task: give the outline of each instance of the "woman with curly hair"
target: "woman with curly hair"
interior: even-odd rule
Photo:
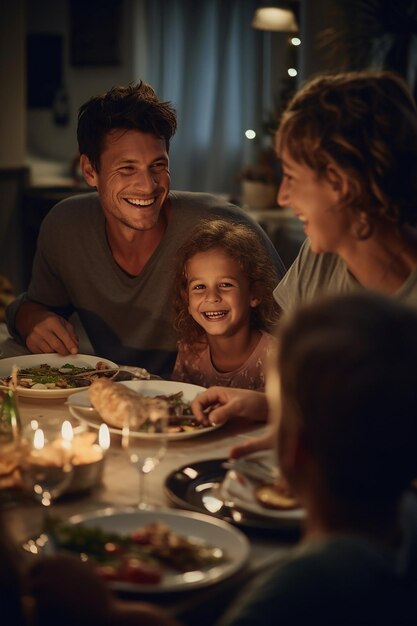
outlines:
[[[276,138],[276,149],[283,168],[283,178],[278,194],[278,204],[290,207],[303,224],[307,237],[296,259],[274,291],[274,297],[284,314],[292,313],[301,305],[329,295],[372,290],[417,309],[417,106],[405,81],[391,71],[368,71],[316,76],[306,83],[292,98],[282,116]],[[201,394],[193,405],[193,412],[203,419],[203,409],[216,405],[209,418],[214,423],[254,414],[266,417],[268,409],[264,394],[216,388]],[[264,442],[249,442],[233,451],[234,455],[241,455],[268,444],[268,436]]]
[[[263,390],[265,385],[265,364],[267,353],[275,340],[268,331],[277,320],[278,309],[272,294],[276,281],[276,274],[264,251],[259,237],[243,224],[218,219],[201,221],[178,252],[173,288],[174,326],[179,335],[178,354],[172,379],[205,386],[218,385]]]
[[[296,260],[274,292],[276,300],[285,312],[324,293],[345,293],[365,288],[396,297],[417,307],[417,126],[416,105],[405,82],[396,74],[386,71],[365,71],[316,77],[296,94],[283,115],[276,139],[276,148],[283,167],[283,179],[278,196],[279,204],[289,206],[303,223],[307,238]]]

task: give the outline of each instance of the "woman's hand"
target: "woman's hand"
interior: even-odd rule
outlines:
[[[218,387],[211,387],[198,395],[191,404],[193,414],[201,421],[206,422],[208,417],[210,424],[221,424],[235,417],[248,419],[254,421],[266,421],[268,414],[268,406],[266,397],[264,393],[251,390],[234,388]]]

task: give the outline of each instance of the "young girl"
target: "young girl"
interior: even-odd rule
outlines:
[[[246,226],[221,219],[201,221],[178,252],[178,261],[174,281],[174,328],[179,332],[178,355],[171,379],[206,386],[218,385],[263,390],[265,385],[265,364],[267,354],[275,338],[266,331],[276,322],[279,310],[272,295],[277,279],[274,268],[270,262],[257,235]]]

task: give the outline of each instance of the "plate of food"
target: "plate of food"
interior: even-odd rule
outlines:
[[[168,440],[181,440],[210,433],[222,426],[222,424],[212,425],[208,422],[202,423],[193,416],[190,406],[191,401],[206,388],[191,384],[172,381],[154,380],[113,382],[101,380],[100,385],[96,383],[87,390],[75,394],[68,398],[67,402],[71,414],[91,427],[97,429],[104,421],[109,427],[109,431],[114,434],[121,435],[127,412],[149,411],[152,407],[152,403],[161,399],[168,403],[169,419]],[[133,436],[144,439],[161,436],[152,432],[147,432],[148,425],[146,421],[135,430],[130,431]]]
[[[46,533],[52,540],[48,551],[65,550],[80,555],[83,561],[88,560],[107,581],[113,590],[125,593],[159,593],[186,591],[211,585],[230,577],[244,567],[249,555],[249,542],[242,532],[221,521],[200,514],[159,509],[155,511],[139,511],[135,509],[120,509],[109,508],[92,514],[72,516],[67,522],[50,520]]]
[[[212,515],[239,526],[256,530],[287,531],[299,531],[304,517],[304,511],[298,507],[290,510],[278,509],[274,510],[263,506],[254,504],[254,489],[258,486],[265,484],[265,476],[258,480],[253,479],[252,488],[246,487],[246,499],[243,503],[239,485],[240,498],[235,496],[237,489],[232,490],[234,494],[230,494],[230,462],[226,457],[188,463],[169,474],[165,481],[165,490],[168,497],[176,506]]]
[[[220,486],[219,491],[221,498],[235,508],[260,517],[274,519],[284,522],[301,521],[304,517],[304,511],[299,504],[277,466],[275,451],[268,450],[251,454],[225,463],[225,468],[228,470]]]
[[[56,353],[44,353],[16,356],[0,360],[0,387],[5,388],[12,386],[12,374],[14,365],[17,369],[16,376],[17,385],[16,390],[18,394],[23,397],[49,399],[65,398],[88,387],[97,376],[108,375],[118,369],[118,365],[110,360],[95,356],[82,354],[63,356]]]

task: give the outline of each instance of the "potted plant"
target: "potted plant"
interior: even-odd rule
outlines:
[[[259,153],[257,160],[252,164],[245,167],[240,174],[242,203],[245,208],[252,209],[258,209],[273,208],[277,206],[277,201],[276,201],[279,183],[279,168],[275,152],[272,147],[268,147],[262,149]]]
[[[261,131],[256,139],[260,141],[255,161],[243,169],[238,177],[241,182],[241,201],[243,206],[250,209],[257,209],[278,208],[277,201],[278,188],[281,182],[281,168],[274,147],[275,134],[278,127],[281,115],[295,91],[295,84],[293,80],[284,77],[281,81],[281,88],[274,98],[273,106],[267,111],[261,126]]]

